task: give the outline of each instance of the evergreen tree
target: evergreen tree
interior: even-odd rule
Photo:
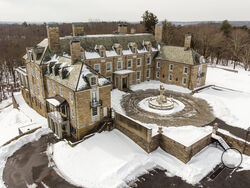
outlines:
[[[142,17],[143,21],[140,22],[144,25],[147,32],[154,33],[154,29],[156,24],[158,23],[158,19],[157,16],[147,10],[148,11],[145,11]]]
[[[232,31],[232,27],[227,20],[224,20],[222,23],[221,28],[220,28],[222,32],[223,32],[226,37],[229,37]]]

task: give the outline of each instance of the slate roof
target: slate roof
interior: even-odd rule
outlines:
[[[174,62],[182,63],[190,65],[196,65],[200,64],[200,55],[192,49],[184,50],[184,47],[171,46],[163,45],[161,48],[160,53],[158,59],[166,60]]]

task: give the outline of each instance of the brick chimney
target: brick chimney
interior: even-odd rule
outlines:
[[[70,43],[70,47],[71,59],[71,64],[73,64],[81,60],[81,49],[80,40],[73,39]]]
[[[83,36],[84,34],[84,27],[82,23],[74,23],[73,22],[72,27],[73,36]]]
[[[127,24],[123,23],[119,24],[118,25],[118,33],[121,34],[127,34]]]
[[[184,48],[184,50],[187,50],[191,48],[191,43],[192,35],[190,34],[185,34]]]
[[[163,42],[162,41],[163,26],[161,25],[155,25],[155,40],[159,43]]]
[[[60,43],[59,28],[60,27],[56,26],[47,25],[46,29],[47,29],[48,44],[49,46],[50,51],[55,52],[61,51],[60,50]]]
[[[136,32],[136,30],[133,26],[130,31],[131,34],[135,34]]]

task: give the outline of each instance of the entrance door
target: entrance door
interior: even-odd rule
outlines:
[[[122,79],[122,87],[123,89],[127,89],[127,77],[123,78]]]

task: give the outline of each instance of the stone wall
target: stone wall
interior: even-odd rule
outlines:
[[[216,134],[222,137],[230,147],[238,149],[240,152],[249,156],[250,156],[250,144],[246,143],[245,145],[245,142],[232,137],[228,135],[226,135],[222,133],[217,131],[217,133]]]
[[[186,163],[196,154],[200,151],[205,147],[211,143],[211,134],[205,137],[188,147],[185,146],[175,141],[170,138],[163,135],[161,135],[160,146],[163,150],[174,156],[183,162]]]

